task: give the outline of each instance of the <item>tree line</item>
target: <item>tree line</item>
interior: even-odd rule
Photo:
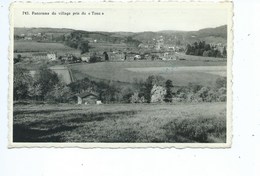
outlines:
[[[89,45],[89,41],[87,40],[83,37],[82,38],[82,33],[78,32],[74,32],[70,33],[67,37],[63,37],[65,38],[63,39],[65,44],[66,45],[72,48],[78,49],[82,52],[80,53],[83,54],[87,52],[89,52],[90,47]]]
[[[22,100],[51,102],[62,103],[76,102],[75,95],[85,92],[92,92],[97,94],[103,103],[155,103],[186,102],[207,102],[226,101],[226,77],[216,79],[215,87],[207,87],[194,84],[190,84],[186,86],[174,86],[171,80],[165,80],[162,76],[152,75],[145,80],[139,80],[135,79],[133,83],[128,85],[121,85],[112,81],[96,81],[86,78],[71,83],[67,85],[63,83],[61,78],[53,71],[45,67],[40,68],[32,77],[29,71],[16,65],[15,64],[14,73],[14,90],[13,88],[14,101],[18,101]]]
[[[186,47],[185,54],[187,55],[191,55],[207,57],[211,57],[226,58],[227,56],[227,51],[225,45],[221,51],[217,46],[208,44],[204,41],[198,41],[200,42],[195,42],[192,44],[188,44]]]

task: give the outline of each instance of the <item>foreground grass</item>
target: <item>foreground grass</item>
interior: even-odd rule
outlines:
[[[39,105],[15,105],[13,114],[14,118],[13,134],[14,142],[221,142],[226,142],[226,112],[225,103],[204,103],[202,104],[184,104],[170,105],[140,104],[92,105]]]

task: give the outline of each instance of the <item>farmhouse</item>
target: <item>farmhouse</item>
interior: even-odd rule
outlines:
[[[90,53],[86,53],[82,55],[81,56],[81,60],[85,62],[89,62],[91,54],[90,56]]]
[[[75,59],[73,58],[76,58],[74,55],[70,54],[66,54],[62,56],[61,55],[59,59],[64,62],[71,62]]]
[[[99,100],[97,95],[93,93],[88,92],[84,92],[84,93],[77,95],[77,97],[78,103],[76,104],[101,104],[101,101]]]
[[[118,61],[125,60],[125,54],[121,51],[114,51],[112,52],[107,52],[109,59],[110,60],[114,61]]]
[[[38,53],[33,53],[32,56],[33,58],[39,60],[48,59],[47,55],[48,54],[44,52],[40,52]]]
[[[34,59],[41,60],[45,60],[46,59],[47,60],[48,59],[53,61],[57,59],[56,53],[49,53],[43,52],[39,52],[37,53],[33,53],[32,56]]]
[[[48,53],[47,56],[47,58],[53,61],[55,61],[57,58],[55,53]]]
[[[160,60],[166,61],[167,60],[176,60],[176,57],[174,52],[155,52],[157,53],[152,53],[158,56]]]

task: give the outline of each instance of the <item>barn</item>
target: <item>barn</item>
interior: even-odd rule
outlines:
[[[84,92],[84,93],[77,95],[77,100],[78,104],[101,104],[101,102],[96,94],[88,92]]]
[[[90,58],[91,55],[88,53],[84,53],[86,54],[81,55],[81,60],[85,62],[89,62]]]

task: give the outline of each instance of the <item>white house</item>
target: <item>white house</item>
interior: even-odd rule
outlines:
[[[47,56],[47,58],[53,61],[55,61],[57,58],[55,53],[48,53]]]
[[[84,55],[81,55],[81,60],[85,62],[89,62],[90,58],[90,54],[85,53]]]

